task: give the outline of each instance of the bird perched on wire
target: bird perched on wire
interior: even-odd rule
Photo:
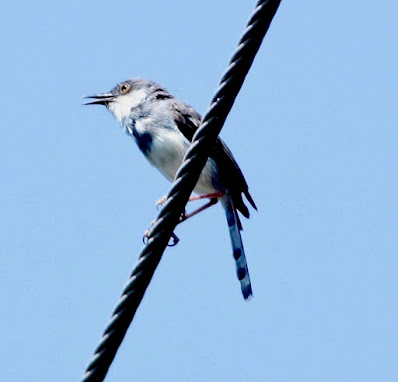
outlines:
[[[166,89],[152,81],[138,78],[122,82],[113,88],[110,92],[86,97],[94,100],[86,105],[104,105],[117,119],[126,133],[133,137],[141,151],[152,165],[156,167],[168,180],[172,182],[196,131],[200,127],[201,116],[190,106],[174,98]],[[249,218],[249,211],[242,198],[243,193],[254,209],[257,208],[248,190],[248,186],[242,173],[230,150],[219,137],[210,153],[206,164],[194,189],[198,196],[192,196],[190,200],[209,198],[209,203],[185,218],[191,216],[216,203],[219,199],[226,214],[237,274],[244,299],[252,297],[252,288],[241,235],[242,225],[237,211],[241,212],[244,217]]]

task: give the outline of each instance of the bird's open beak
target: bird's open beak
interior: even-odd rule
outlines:
[[[103,105],[107,106],[109,102],[111,102],[114,98],[115,96],[111,93],[105,93],[101,94],[88,96],[82,97],[85,99],[94,99],[94,101],[84,103],[84,105],[94,105],[98,104],[99,105]]]

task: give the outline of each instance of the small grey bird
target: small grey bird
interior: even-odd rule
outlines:
[[[95,100],[86,105],[104,105],[117,119],[126,133],[134,138],[139,148],[151,164],[157,168],[168,180],[172,182],[196,131],[200,125],[201,117],[192,107],[176,99],[163,87],[149,80],[135,78],[121,83],[114,87],[110,92],[87,97]],[[191,200],[206,198],[211,199],[208,205],[215,204],[219,199],[226,213],[237,273],[244,299],[252,297],[252,289],[243,245],[240,233],[242,226],[237,211],[241,212],[244,217],[249,218],[249,211],[242,198],[243,193],[254,209],[257,209],[255,204],[248,190],[248,186],[242,173],[230,150],[222,140],[218,138],[211,152],[206,164],[194,189],[199,196],[191,198]]]

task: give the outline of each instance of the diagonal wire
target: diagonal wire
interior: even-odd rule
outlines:
[[[174,182],[168,194],[167,199],[148,235],[148,242],[141,252],[138,260],[124,289],[117,305],[81,381],[86,382],[99,382],[103,381],[148,286],[166,247],[183,211],[193,189],[207,160],[210,148],[214,144],[248,72],[264,37],[277,10],[281,0],[259,0],[234,54],[207,111],[202,120],[202,124],[193,137],[192,143],[177,174]]]

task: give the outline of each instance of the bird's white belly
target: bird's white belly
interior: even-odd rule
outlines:
[[[173,131],[164,130],[162,133],[161,137],[154,135],[151,145],[150,153],[148,156],[148,160],[171,182],[173,182],[177,171],[181,165],[188,147],[188,141],[187,141]],[[217,192],[212,183],[212,169],[209,160],[201,174],[197,184],[193,191],[199,194],[208,194]]]

